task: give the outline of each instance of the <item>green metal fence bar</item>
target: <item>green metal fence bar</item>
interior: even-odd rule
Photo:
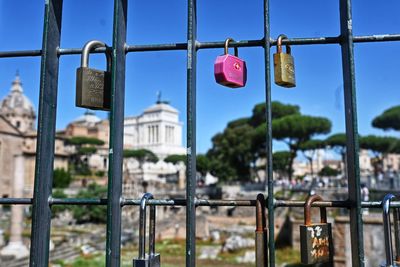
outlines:
[[[170,43],[168,44],[157,44],[135,45],[126,45],[126,53],[135,52],[149,52],[164,51],[187,50],[187,43]],[[290,45],[307,45],[340,44],[342,38],[340,37],[319,37],[297,38],[291,38],[282,40],[283,45],[289,44]],[[353,43],[363,43],[386,42],[400,41],[400,34],[381,34],[377,35],[355,36],[353,38]],[[41,56],[41,50],[22,50],[20,51],[0,51],[0,58],[15,57],[32,57]],[[243,41],[230,42],[229,46],[236,47],[259,47],[264,46],[264,40],[241,40]],[[224,41],[210,42],[206,42],[196,41],[196,49],[205,49],[224,48]],[[82,50],[81,48],[59,48],[59,55],[72,55],[81,54]],[[106,50],[103,48],[97,48],[96,50],[90,53],[101,53]],[[269,44],[274,47],[276,44],[276,40],[271,38]]]
[[[197,19],[196,0],[188,0],[187,37],[187,101],[187,149],[186,192],[186,199],[187,203],[186,208],[186,267],[192,266],[195,267],[196,263],[196,211],[195,200],[196,178],[196,77],[197,53],[196,49],[197,33]]]
[[[40,92],[39,103],[38,132],[36,154],[35,179],[34,185],[32,215],[30,262],[30,267],[43,267],[48,266],[49,249],[51,216],[51,210],[48,201],[52,193],[52,189],[55,136],[58,76],[59,63],[58,52],[58,48],[60,43],[62,8],[63,0],[48,0],[45,5],[44,23],[41,62]]]
[[[346,130],[347,143],[346,148],[348,191],[348,199],[350,203],[350,227],[352,258],[352,266],[359,267],[364,267],[363,230],[361,208],[360,175],[359,166],[359,145],[357,123],[356,92],[355,81],[355,74],[353,45],[351,4],[351,0],[340,0],[340,16],[341,36],[342,40],[341,45],[344,91]]]
[[[195,199],[195,206],[207,206],[212,207],[229,206],[252,207],[256,205],[256,200],[252,199],[229,199],[219,200]],[[49,198],[49,205],[85,205],[89,206],[94,205],[107,205],[107,199],[101,198],[102,199],[94,198]],[[312,207],[343,208],[350,209],[352,203],[348,200],[342,201],[318,201],[313,203]],[[154,199],[149,201],[146,205],[167,206],[186,206],[186,199]],[[31,198],[0,198],[0,205],[32,205],[33,199]],[[295,200],[278,200],[274,199],[274,208],[289,207],[304,207],[305,201]],[[382,201],[361,201],[361,208],[365,208],[382,209]],[[140,199],[121,199],[121,206],[136,206],[140,205]],[[390,208],[400,208],[400,201],[390,201]]]
[[[106,266],[111,267],[120,267],[121,234],[121,197],[122,193],[123,143],[124,118],[125,78],[126,55],[125,50],[127,19],[127,0],[114,0],[114,7],[113,41],[112,50],[111,91],[110,139],[109,158],[108,183],[107,225],[106,250]]]
[[[196,206],[232,206],[253,207],[257,204],[255,200],[215,200],[195,199],[196,181],[196,78],[197,50],[220,48],[224,46],[224,41],[202,42],[197,40],[196,0],[188,0],[188,14],[187,43],[132,45],[126,45],[127,0],[114,0],[114,17],[112,53],[113,57],[112,68],[112,103],[110,123],[110,134],[108,199],[82,199],[70,198],[60,199],[51,197],[53,169],[59,58],[59,56],[81,54],[82,48],[59,48],[61,31],[62,0],[45,0],[45,7],[42,50],[0,51],[0,58],[41,56],[41,71],[36,162],[34,192],[33,198],[0,198],[0,204],[33,205],[31,241],[30,266],[48,266],[52,205],[107,205],[107,227],[106,266],[120,267],[121,231],[121,211],[123,206],[134,206],[140,204],[140,199],[122,199],[122,166],[125,83],[125,66],[126,54],[132,52],[187,50],[187,183],[185,199],[157,199],[149,200],[148,205],[176,206],[186,206],[186,266],[196,266],[196,241],[195,237],[196,223]],[[317,207],[341,208],[350,209],[350,232],[352,252],[352,266],[364,266],[363,233],[361,212],[363,208],[381,208],[381,201],[360,202],[360,180],[358,156],[358,142],[354,55],[354,43],[364,43],[400,41],[400,34],[392,34],[353,36],[352,27],[351,0],[339,0],[341,35],[334,37],[290,38],[282,41],[283,45],[310,45],[341,44],[344,90],[347,144],[347,155],[348,199],[343,201],[323,201],[312,203]],[[266,135],[267,143],[266,149],[267,161],[267,198],[269,234],[269,266],[275,266],[274,219],[274,209],[284,207],[304,207],[304,201],[277,200],[273,198],[271,103],[271,91],[270,48],[276,45],[276,40],[270,37],[269,8],[269,0],[264,0],[264,37],[260,40],[243,40],[229,43],[231,47],[263,47],[265,66],[265,94],[267,131]],[[105,53],[105,48],[98,48],[93,53]],[[390,207],[400,207],[400,202],[391,202]]]
[[[270,15],[269,0],[264,0],[264,36],[263,41],[265,66],[264,67],[265,89],[265,101],[266,109],[265,107],[266,125],[266,176],[267,184],[266,184],[268,196],[266,206],[268,210],[268,254],[269,266],[275,266],[275,244],[274,211],[274,188],[273,174],[272,155],[273,151],[272,146],[272,122],[271,99],[271,69],[270,50],[271,46],[270,29]]]

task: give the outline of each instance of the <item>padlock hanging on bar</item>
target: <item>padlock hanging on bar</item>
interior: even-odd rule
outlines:
[[[301,260],[302,264],[331,263],[333,264],[333,244],[332,235],[331,224],[327,222],[326,207],[320,208],[320,213],[321,219],[320,223],[311,223],[311,204],[316,201],[324,201],[321,197],[317,195],[313,195],[308,197],[305,203],[304,212],[304,225],[300,225],[300,238]]]
[[[161,262],[160,261],[160,254],[155,254],[155,234],[156,212],[156,207],[151,205],[150,209],[149,242],[149,253],[147,254],[145,253],[146,231],[146,204],[149,199],[153,199],[153,195],[150,193],[145,193],[142,198],[140,203],[139,236],[139,251],[138,258],[133,260],[133,267],[160,267]]]
[[[399,235],[399,209],[394,207],[393,211],[394,227],[395,232],[394,234],[395,238],[396,256],[393,256],[392,237],[391,225],[390,214],[390,202],[397,197],[391,193],[385,195],[382,201],[382,205],[383,213],[382,211],[383,219],[384,234],[385,248],[385,252],[386,260],[385,264],[380,265],[383,267],[391,267],[400,266]]]
[[[105,43],[95,40],[87,42],[83,48],[81,59],[81,67],[78,68],[76,72],[77,77],[76,82],[76,106],[90,109],[110,111],[111,103],[111,56],[106,50],[107,67],[107,71],[98,70],[88,67],[89,59],[89,53],[96,48],[101,47],[108,47]]]
[[[228,50],[229,42],[234,41],[232,38],[227,38],[225,41],[224,51],[224,55],[218,56],[215,61],[214,66],[214,75],[216,82],[220,84],[231,88],[235,88],[244,87],[246,83],[247,79],[247,71],[246,62],[238,57],[238,49],[236,46],[234,49],[235,56],[228,54]]]
[[[286,53],[282,53],[282,40],[287,39],[287,35],[282,34],[278,36],[277,43],[277,53],[273,54],[274,64],[274,75],[275,83],[280,86],[288,88],[294,87],[296,86],[295,75],[294,59],[291,53],[291,49],[289,45],[286,45]]]

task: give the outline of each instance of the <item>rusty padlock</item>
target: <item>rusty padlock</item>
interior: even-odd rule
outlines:
[[[234,49],[235,56],[228,54],[228,48],[229,42],[234,41],[232,38],[227,38],[225,42],[224,55],[218,56],[214,64],[214,74],[216,82],[222,85],[232,88],[236,88],[245,86],[247,79],[247,69],[245,61],[239,58],[238,57],[238,49],[236,46]]]
[[[282,34],[278,36],[277,43],[277,53],[273,54],[274,64],[274,73],[275,83],[280,86],[288,88],[294,87],[296,86],[295,75],[294,59],[291,53],[291,49],[289,45],[286,45],[286,53],[282,53],[282,40],[287,39],[287,35]]]
[[[98,70],[88,67],[90,51],[98,47],[108,47],[105,43],[95,40],[87,42],[83,48],[81,59],[81,67],[78,68],[76,72],[77,77],[76,82],[76,106],[97,110],[102,110],[109,111],[111,103],[111,56],[106,50],[107,66],[107,71]]]
[[[399,208],[394,208],[393,212],[394,224],[394,229],[395,243],[396,255],[394,259],[394,262],[396,266],[400,266],[400,230],[399,226],[400,220],[400,213]]]
[[[315,224],[311,223],[311,206],[313,202],[318,201],[324,201],[321,197],[317,195],[312,195],[307,198],[304,208],[304,225],[300,225],[300,236],[301,258],[301,263],[304,264],[329,263],[333,263],[333,248],[332,235],[331,224],[327,222],[326,208],[320,208],[320,212],[321,222]]]
[[[256,201],[256,224],[255,237],[256,241],[255,243],[256,263],[256,267],[268,267],[268,250],[267,252],[268,245],[267,238],[268,238],[266,225],[265,206],[265,199],[263,194],[258,194]]]

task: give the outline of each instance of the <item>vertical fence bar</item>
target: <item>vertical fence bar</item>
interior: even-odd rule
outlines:
[[[359,148],[359,141],[357,125],[356,91],[355,82],[354,51],[352,27],[351,0],[340,0],[340,14],[341,36],[341,42],[342,62],[344,86],[345,114],[346,123],[347,151],[347,168],[348,188],[349,200],[351,204],[350,211],[350,227],[352,258],[352,266],[359,267],[364,266],[363,231],[361,207],[359,164],[358,154]]]
[[[127,0],[115,0],[114,5],[113,45],[112,48],[112,69],[111,77],[112,83],[111,90],[112,94],[111,98],[110,137],[108,183],[107,223],[106,262],[107,267],[120,267],[121,224],[121,206],[122,184],[123,152],[124,109],[126,53],[125,49],[126,39],[127,11]]]
[[[196,49],[197,27],[196,0],[188,0],[188,29],[187,36],[188,40],[187,51],[187,152],[186,191],[186,198],[187,202],[186,211],[186,267],[195,267],[196,261],[196,241],[195,237],[196,223],[196,219],[195,215],[196,211],[195,202],[196,176],[196,65],[197,53]]]
[[[62,8],[63,0],[47,0],[45,4],[44,23],[41,62],[41,70],[38,123],[38,131],[36,152],[35,179],[33,197],[31,237],[30,262],[30,267],[48,267],[51,217],[51,209],[49,203],[52,191],[53,171],[56,119],[57,94],[59,63],[58,50],[60,44]]]
[[[266,121],[266,155],[267,163],[266,161],[267,186],[268,196],[267,200],[268,216],[268,230],[269,239],[268,243],[269,253],[269,266],[274,267],[275,265],[275,251],[274,228],[274,199],[273,178],[272,155],[272,129],[271,96],[271,82],[270,59],[270,27],[269,0],[264,0],[264,49],[265,71],[265,103],[266,107],[265,111]]]

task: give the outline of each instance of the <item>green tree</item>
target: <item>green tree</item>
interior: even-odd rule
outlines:
[[[182,155],[175,154],[167,156],[164,160],[165,162],[170,163],[177,164],[178,162],[182,162],[186,164],[187,159],[187,155]]]
[[[86,206],[74,205],[72,208],[73,215],[79,224],[84,223],[90,222],[95,223],[106,223],[107,219],[107,207],[104,205],[94,205]],[[90,184],[86,189],[82,190],[77,194],[76,198],[86,198],[84,199],[93,198],[107,198],[107,188],[96,184]]]
[[[273,153],[273,160],[272,158],[273,166],[273,170],[278,174],[279,178],[288,177],[290,176],[289,173],[291,171],[289,167],[290,160],[291,154],[289,151],[277,151]]]
[[[126,158],[134,158],[139,162],[140,168],[141,168],[144,163],[147,162],[152,162],[154,163],[158,161],[158,157],[151,151],[146,149],[138,149],[136,150],[124,150],[123,153],[123,157]]]
[[[204,177],[211,169],[210,170],[211,163],[209,159],[206,155],[200,154],[199,153],[196,157],[196,163],[197,171],[200,172]]]
[[[69,143],[69,144],[78,146],[87,145],[95,145],[97,146],[104,145],[104,141],[101,140],[93,137],[77,136],[73,137],[72,137],[66,141]]]
[[[67,188],[71,182],[72,181],[72,177],[69,171],[67,171],[64,169],[56,168],[53,173],[53,188]]]
[[[385,130],[393,130],[400,131],[400,106],[395,106],[386,110],[380,115],[373,119],[372,124],[373,127],[378,128]]]
[[[384,137],[372,135],[368,135],[360,138],[360,147],[368,150],[372,152],[374,156],[372,163],[374,169],[375,177],[377,177],[378,173],[383,167],[383,162],[386,157],[388,153],[396,152],[398,145],[399,139],[392,137]]]
[[[256,163],[258,159],[265,158],[266,144],[265,103],[261,103],[254,106],[251,118],[242,118],[229,122],[223,132],[215,135],[212,139],[213,147],[206,153],[210,161],[210,167],[212,174],[218,176],[222,181],[233,180],[248,180],[252,178],[255,173],[257,176],[257,168]],[[324,118],[305,116],[300,115],[300,108],[295,105],[288,105],[275,101],[271,103],[271,111],[273,134],[273,138],[286,142],[289,146],[291,154],[289,176],[293,174],[292,167],[294,158],[297,153],[298,147],[301,143],[310,139],[317,134],[324,134],[330,131],[331,125],[330,121]]]
[[[332,168],[328,166],[324,166],[319,172],[319,175],[325,177],[336,176],[341,173],[339,172],[341,171]]]
[[[316,135],[321,134],[326,134],[330,132],[331,128],[331,124],[330,120],[322,117],[317,117],[302,115],[295,114],[276,119],[272,121],[272,126],[273,138],[284,142],[289,148],[291,155],[289,165],[289,179],[292,180],[293,167],[293,163],[299,149],[302,144],[309,140]],[[266,124],[260,125],[261,129],[262,130],[257,132],[259,133],[263,131],[266,132]]]
[[[313,140],[304,141],[306,142],[300,144],[299,148],[303,153],[306,158],[309,162],[310,166],[310,173],[313,178],[314,176],[313,163],[313,159],[317,150],[324,148],[326,146],[324,141],[323,140],[311,139]]]
[[[53,219],[55,217],[59,214],[63,212],[68,209],[68,207],[64,205],[53,205],[52,207],[51,205],[52,215]],[[53,189],[52,196],[54,198],[58,198],[62,199],[63,198],[67,198],[67,195],[62,191],[64,190],[57,189]]]
[[[284,104],[280,102],[276,101],[272,101],[271,106],[271,114],[272,120],[281,118],[290,115],[300,114],[300,110],[299,106],[296,105]],[[254,127],[256,127],[266,122],[266,107],[265,103],[262,103],[255,105],[252,112],[252,115],[248,123]]]
[[[89,165],[88,167],[87,161],[88,157],[93,154],[97,152],[97,147],[104,145],[104,141],[96,138],[91,137],[79,136],[75,136],[67,140],[67,144],[75,146],[75,152],[72,157],[72,161],[75,172],[79,174],[86,175],[90,174]]]
[[[251,168],[255,167],[255,159],[252,152],[252,141],[254,128],[246,123],[242,118],[229,123],[223,133],[216,134],[212,139],[212,148],[207,152],[207,156],[211,161],[209,166],[212,171],[212,174],[220,178],[221,181],[227,181],[238,180],[245,181],[250,179]]]

